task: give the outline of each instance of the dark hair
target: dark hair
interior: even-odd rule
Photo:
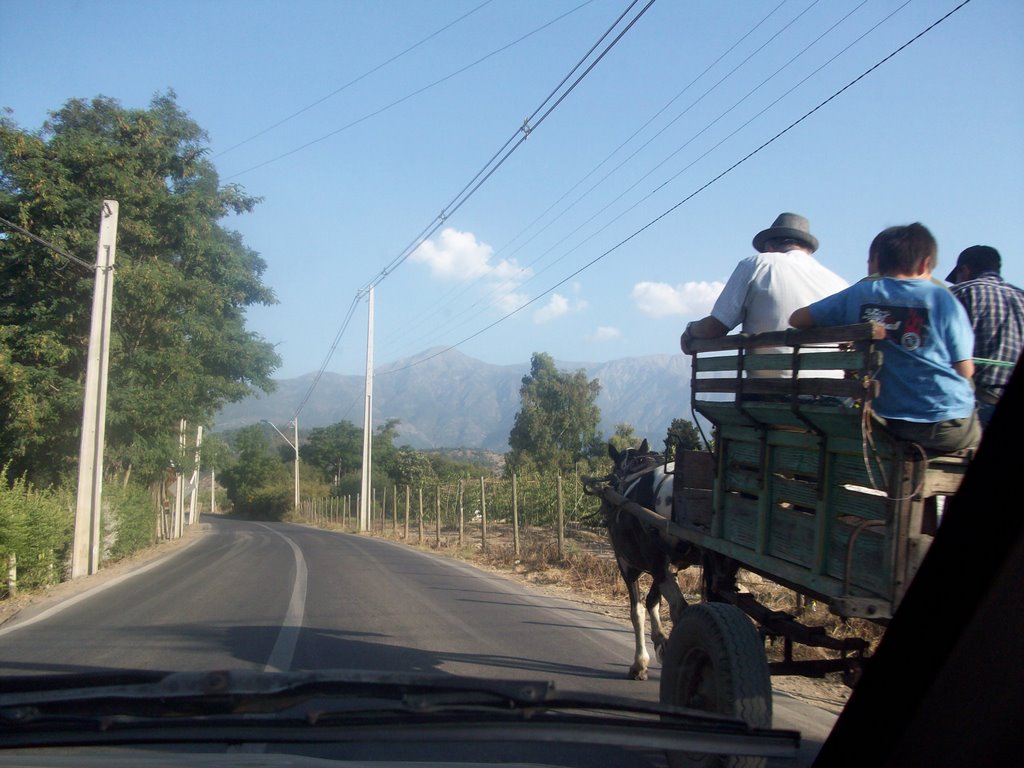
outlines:
[[[878,269],[881,274],[917,274],[924,268],[933,269],[937,259],[937,243],[928,229],[922,224],[916,222],[910,225],[890,227],[879,233],[872,242],[869,251],[869,256],[877,260]]]
[[[999,252],[993,247],[982,245],[976,245],[968,248],[960,253],[957,264],[958,266],[967,265],[975,275],[985,272],[994,272],[999,273],[1001,268],[1001,258]]]

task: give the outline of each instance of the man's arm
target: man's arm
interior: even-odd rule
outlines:
[[[693,339],[710,338],[717,338],[726,335],[729,329],[720,321],[711,314],[700,320],[694,321],[688,324],[681,337],[680,342],[681,348],[684,353],[690,354],[689,344],[689,340]]]

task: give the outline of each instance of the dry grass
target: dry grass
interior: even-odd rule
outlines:
[[[407,544],[472,562],[482,567],[508,574],[526,582],[572,596],[602,610],[606,614],[628,622],[628,596],[605,533],[581,528],[567,533],[561,553],[553,532],[546,529],[532,529],[521,532],[519,553],[514,550],[511,527],[489,523],[487,545],[483,546],[478,529],[471,536],[467,531],[460,546],[457,534],[446,531],[440,536],[440,546],[435,531],[427,532],[421,543],[417,532],[411,531]],[[873,652],[884,630],[874,623],[855,619],[845,620],[832,614],[820,602],[800,600],[797,593],[742,570],[739,575],[740,588],[750,592],[767,608],[792,614],[803,624],[823,627],[834,637],[864,637]],[[679,585],[688,602],[700,601],[702,572],[698,566],[679,572]],[[796,659],[826,659],[832,654],[828,650],[796,645],[793,652]],[[782,642],[769,642],[767,649],[770,660],[782,659]],[[650,585],[650,577],[645,575],[640,580],[641,593],[645,595]],[[662,616],[667,628],[671,626],[667,605],[662,603]],[[389,530],[386,538],[397,538]]]

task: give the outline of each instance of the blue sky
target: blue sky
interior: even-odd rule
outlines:
[[[630,5],[628,0],[512,0],[242,1],[0,0],[0,101],[21,127],[34,129],[70,97],[111,96],[130,107],[145,107],[154,93],[173,87],[179,103],[210,135],[210,153],[223,179],[264,200],[254,213],[226,221],[268,262],[265,277],[281,303],[249,311],[250,328],[278,346],[282,379],[317,371],[331,352],[327,371],[359,373],[365,362],[366,302],[360,302],[331,354],[358,291],[376,280],[375,359],[378,365],[446,345],[495,364],[520,363],[539,350],[565,361],[601,361],[635,355],[678,352],[678,335],[687,321],[705,315],[737,260],[752,253],[751,237],[785,210],[808,216],[824,263],[851,282],[864,274],[868,242],[883,227],[917,220],[931,228],[940,244],[940,277],[964,247],[985,242],[1002,251],[1006,279],[1024,285],[1020,245],[1024,238],[1024,4],[1016,0],[974,0],[727,174],[722,174],[959,5],[958,0],[657,1],[491,176],[442,222],[441,215]],[[420,234],[437,229],[407,260]]]

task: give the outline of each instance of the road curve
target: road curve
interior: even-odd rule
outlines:
[[[426,671],[483,677],[552,680],[559,689],[628,696],[648,700],[657,699],[659,668],[652,664],[650,681],[638,682],[625,679],[632,652],[631,630],[608,618],[455,560],[429,554],[392,542],[278,523],[259,523],[207,516],[205,535],[179,552],[24,620],[17,618],[0,629],[0,675],[30,675],[127,669],[200,670],[236,668],[268,670],[369,669],[388,671]],[[799,764],[809,764],[836,716],[778,692],[774,699],[775,727],[801,729],[805,743]]]

